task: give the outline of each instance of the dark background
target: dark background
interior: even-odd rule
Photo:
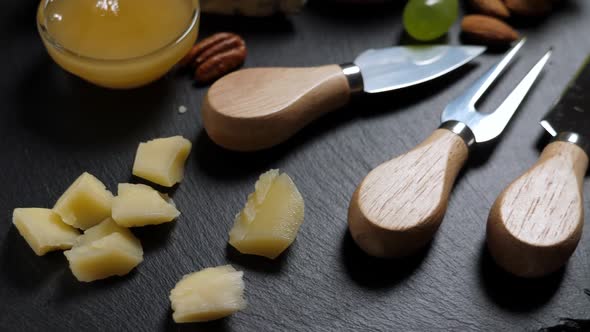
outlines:
[[[62,71],[47,55],[35,29],[36,1],[3,0],[0,20],[0,165],[0,331],[153,331],[157,330],[274,331],[458,330],[465,331],[534,330],[559,323],[559,317],[590,318],[590,298],[582,291],[590,286],[590,233],[586,230],[579,246],[566,268],[546,279],[521,281],[498,270],[484,249],[485,225],[489,208],[503,188],[536,161],[545,136],[537,122],[549,108],[590,50],[590,1],[571,1],[544,21],[516,21],[529,42],[484,104],[484,109],[492,110],[549,46],[555,48],[552,61],[499,142],[476,151],[456,186],[444,222],[431,246],[417,256],[404,261],[378,260],[363,255],[346,232],[347,209],[352,192],[369,170],[388,159],[412,148],[438,126],[442,108],[499,58],[499,54],[486,54],[457,72],[417,88],[357,100],[351,106],[324,117],[278,148],[258,153],[239,154],[221,150],[210,141],[201,127],[200,107],[206,88],[195,86],[187,74],[173,73],[145,88],[129,91],[110,91],[87,84]],[[96,175],[114,192],[117,183],[131,181],[131,168],[138,143],[152,138],[179,134],[193,140],[193,150],[186,167],[186,178],[172,195],[183,215],[173,224],[134,230],[143,243],[146,260],[128,275],[88,284],[77,282],[70,272],[65,258],[58,252],[37,258],[11,224],[12,210],[17,207],[49,207],[83,170]],[[246,66],[307,66],[347,62],[367,48],[383,47],[406,42],[401,25],[402,0],[383,6],[349,8],[313,0],[300,16],[264,19],[203,17],[201,36],[224,30],[240,32],[248,42],[249,54]],[[276,261],[241,255],[226,247],[227,233],[259,174],[271,168],[280,168],[294,179],[306,202],[305,221],[293,246]],[[228,263],[245,272],[247,309],[221,321],[204,324],[177,325],[172,322],[168,294],[182,275],[202,268]],[[460,43],[457,24],[447,37],[450,44]],[[585,207],[589,206],[590,186],[585,183]],[[186,114],[176,112],[180,104],[189,107]]]

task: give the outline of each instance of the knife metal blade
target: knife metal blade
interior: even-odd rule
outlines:
[[[364,92],[373,93],[388,91],[415,85],[441,76],[463,65],[485,51],[486,47],[476,46],[439,46],[403,46],[368,50],[359,55],[353,62],[359,68],[362,76]]]
[[[541,126],[554,137],[564,133],[570,133],[576,135],[580,145],[588,151],[590,150],[590,55],[580,68],[575,76],[570,82],[557,102],[552,109],[540,122]]]

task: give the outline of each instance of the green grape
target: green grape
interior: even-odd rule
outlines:
[[[405,28],[409,35],[418,40],[423,41],[429,41],[438,38],[447,33],[450,28],[458,16],[458,0],[409,0],[405,7],[403,14],[403,20]]]

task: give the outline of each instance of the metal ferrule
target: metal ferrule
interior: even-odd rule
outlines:
[[[471,129],[465,124],[459,121],[454,120],[450,120],[445,122],[441,124],[439,128],[446,129],[454,133],[463,139],[468,148],[471,148],[475,143],[475,137]]]
[[[571,132],[562,132],[557,135],[554,139],[554,141],[559,141],[572,143],[577,145],[583,149],[589,157],[590,155],[590,141],[582,136],[578,134]]]
[[[340,65],[343,73],[347,79],[349,84],[351,94],[358,94],[363,92],[364,86],[362,75],[359,67],[352,63],[348,63]]]

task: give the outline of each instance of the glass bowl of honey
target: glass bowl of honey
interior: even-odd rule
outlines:
[[[121,89],[138,87],[156,80],[168,72],[190,49],[197,38],[199,22],[199,0],[42,0],[37,11],[37,25],[40,35],[49,54],[63,69],[83,79],[100,86]]]

